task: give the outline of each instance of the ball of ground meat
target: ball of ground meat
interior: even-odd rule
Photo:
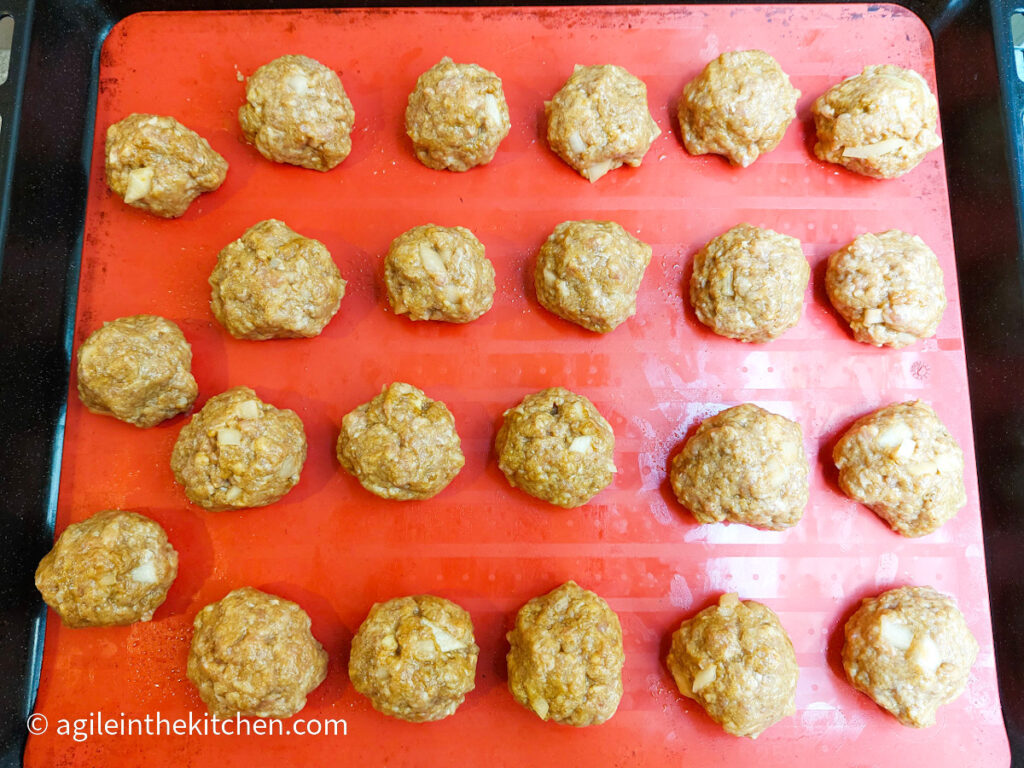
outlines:
[[[228,165],[224,158],[212,149],[206,140],[170,116],[133,113],[108,128],[106,138],[105,173],[108,187],[128,204],[164,218],[180,217],[200,194],[218,189],[226,177]]]
[[[607,333],[635,314],[638,289],[652,255],[652,248],[630,234],[616,222],[583,220],[564,222],[558,225],[540,249],[535,268],[535,285],[538,301],[550,312],[592,331]]]
[[[344,416],[336,450],[338,461],[345,470],[357,478],[364,488],[382,498],[400,500],[428,499],[442,491],[458,474],[465,462],[452,414],[443,402],[432,400],[421,390],[407,383],[397,382],[384,387],[379,395]]]
[[[236,338],[259,340],[275,338],[310,337],[318,335],[338,311],[346,284],[326,247],[320,241],[299,235],[282,221],[271,219],[257,223],[219,253],[217,264],[209,279],[212,290],[211,308],[218,321]]]
[[[492,160],[501,142],[509,132],[511,123],[500,78],[494,73],[475,64],[457,64],[445,56],[440,62],[429,69],[418,78],[414,91],[410,94],[405,115],[406,131],[413,143],[417,158],[428,168],[463,172]]]
[[[569,79],[545,106],[547,121],[547,140],[550,147],[560,158],[589,181],[594,182],[610,171],[624,165],[638,167],[653,141],[661,132],[648,109],[646,84],[621,67],[612,65],[577,67]]]
[[[473,626],[469,612],[449,601],[430,594],[393,599],[375,604],[353,639],[349,664],[349,676],[355,689],[368,698],[375,709],[389,716],[412,722],[436,721],[452,715],[475,686],[475,674],[479,650],[474,640]]]
[[[537,714],[541,719],[574,726],[587,726],[603,723],[615,714],[623,692],[622,677],[624,658],[621,626],[618,617],[601,597],[569,581],[547,594],[531,599],[518,612],[513,630],[506,635],[510,648],[507,657],[509,690],[518,703]]]
[[[306,56],[285,55],[259,67],[247,81],[246,104],[239,108],[238,119],[245,138],[267,159],[320,171],[327,171],[337,166],[349,155],[355,115],[352,105],[336,73],[319,62]]]
[[[802,430],[796,422],[748,403],[727,409],[705,420],[671,462],[670,483],[679,502],[690,510],[699,523],[732,522],[770,530],[781,530],[797,524],[801,519],[809,497],[809,468],[804,451]]]
[[[287,718],[300,711],[306,705],[306,697],[326,678],[328,655],[310,631],[311,620],[297,603],[248,587],[244,587],[233,591],[218,602],[205,606],[195,618],[193,635],[187,661],[187,675],[213,716],[222,719],[241,716]]]
[[[936,255],[919,237],[897,230],[890,230],[876,234],[864,234],[830,256],[826,274],[826,286],[830,301],[850,326],[856,340],[877,346],[904,347],[920,339],[934,336],[947,304],[943,281],[944,275]]]
[[[792,642],[775,613],[769,608],[755,601],[740,601],[735,593],[722,595],[718,604],[702,610],[692,618],[683,622],[674,634],[666,662],[681,694],[696,701],[726,732],[736,736],[754,738],[770,726],[795,713],[795,694],[798,676],[798,667]]]
[[[707,65],[700,75],[686,85],[677,109],[683,142],[691,155],[718,154],[725,156],[731,164],[744,167],[751,165],[762,154],[776,148],[796,115],[796,103],[802,93],[791,85],[789,78],[772,56],[760,49],[725,52]]]
[[[941,141],[935,131],[938,120],[937,102],[923,78],[916,71],[891,65],[867,66],[861,74],[849,78],[830,89],[815,101],[812,108],[817,134],[814,152],[819,159],[841,165],[854,172],[880,179],[894,178],[906,173],[918,165],[927,153],[940,146]]]
[[[850,683],[906,725],[919,728],[934,725],[938,708],[958,697],[966,687],[970,671],[978,652],[978,644],[953,600],[929,587],[903,587],[885,592],[875,598],[866,598],[844,627],[845,642],[842,652],[843,665]]]
[[[199,391],[191,371],[191,347],[176,324],[161,317],[149,315],[135,315],[108,322],[92,333],[77,350],[77,389],[83,404],[94,413],[109,415],[144,429],[190,410]]]
[[[511,485],[547,502],[566,508],[580,507],[612,482],[616,469],[614,462],[614,435],[610,425],[589,399],[561,387],[554,387],[526,396],[520,404],[505,412],[503,423],[496,437],[496,448],[499,466]]]
[[[160,524],[142,515],[129,511],[105,510],[67,527],[48,554],[42,559],[35,573],[35,583],[45,602],[60,615],[65,626],[76,627],[125,625],[151,620],[155,611],[163,602],[177,574],[178,556]]]
[[[172,452],[171,465],[176,481],[183,486],[189,500],[211,511],[219,511],[264,506],[278,501],[298,482],[307,454],[307,444],[302,422],[292,410],[280,409],[260,400],[251,388],[236,387],[211,398],[181,431]]]
[[[696,255],[690,285],[690,301],[699,320],[717,334],[746,342],[766,342],[778,337],[798,323],[802,313],[804,296],[810,277],[810,267],[797,238],[741,223],[707,243]]]
[[[415,227],[403,233],[392,242],[384,260],[386,289],[391,307],[398,314],[404,314],[413,320],[435,320],[456,323],[465,323],[477,319],[492,307],[495,288],[495,273],[492,263],[486,258],[484,245],[465,227],[445,227],[429,224]]]
[[[919,400],[886,406],[857,420],[835,445],[833,459],[839,471],[839,485],[847,496],[866,505],[900,534],[909,537],[919,537],[933,532],[954,516],[967,502],[963,478],[964,460],[961,448],[929,405]]]

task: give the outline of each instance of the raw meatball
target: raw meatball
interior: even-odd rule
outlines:
[[[569,581],[547,594],[531,599],[518,611],[514,629],[506,635],[511,647],[507,656],[509,689],[516,701],[545,720],[573,726],[587,726],[603,723],[615,714],[623,693],[622,676],[624,657],[622,633],[618,617],[601,597]]]
[[[172,452],[171,465],[176,481],[182,485],[189,500],[211,511],[219,511],[264,506],[279,501],[298,481],[307,455],[307,444],[302,422],[293,411],[279,409],[260,400],[251,388],[236,387],[211,398],[181,431]]]
[[[842,651],[843,665],[850,682],[905,725],[921,728],[933,725],[936,720],[936,709],[959,696],[965,689],[970,671],[978,652],[978,645],[953,600],[929,587],[903,587],[883,593],[876,598],[866,598],[845,625],[845,643]]]
[[[138,513],[107,509],[67,527],[49,553],[42,559],[35,573],[35,583],[45,602],[60,615],[64,624],[71,627],[126,625],[139,621],[150,621],[155,611],[164,601],[178,570],[178,555],[159,524]]]
[[[326,247],[319,241],[301,236],[280,220],[270,219],[252,226],[238,239],[221,250],[216,266],[208,281],[212,288],[211,308],[218,321],[236,338],[262,340],[274,338],[311,337],[318,335],[338,310],[346,284]]]
[[[412,140],[417,158],[427,167],[438,170],[466,171],[473,167],[489,163],[510,129],[510,118],[500,79],[496,74],[475,64],[457,64],[445,56],[441,61],[422,74],[409,98],[405,117],[407,133]]]
[[[538,301],[550,312],[592,331],[603,333],[611,331],[636,312],[636,299],[640,283],[652,256],[652,248],[633,236],[614,221],[565,221],[558,225],[540,249],[535,269],[535,285]]]
[[[919,237],[897,230],[890,230],[882,233],[861,235],[848,245],[830,256],[826,276],[826,286],[831,303],[850,325],[857,340],[877,346],[904,347],[920,339],[934,336],[946,306],[943,272],[936,256]]]
[[[809,469],[803,446],[802,430],[796,422],[748,403],[727,409],[705,420],[672,461],[670,475],[672,487],[679,502],[690,510],[699,523],[732,522],[770,530],[781,530],[797,524],[801,519],[809,497]]]
[[[741,223],[712,240],[699,251],[695,258],[690,288],[690,299],[699,320],[719,335],[747,342],[766,342],[778,337],[798,323],[802,314],[804,295],[810,278],[810,268],[797,238]]]
[[[213,717],[224,719],[239,716],[287,718],[300,711],[306,705],[306,697],[326,678],[328,655],[310,631],[311,620],[297,603],[244,586],[230,593],[218,602],[207,605],[195,618],[193,635],[187,662],[187,673]]]
[[[351,150],[351,133],[354,123],[354,110],[336,73],[316,60],[303,56],[285,55],[259,67],[248,80],[246,90],[247,103],[238,109],[238,119],[245,138],[267,159],[320,171],[328,171],[342,162]]]
[[[436,320],[464,324],[476,319],[491,308],[495,289],[495,271],[490,261],[486,258],[484,245],[465,227],[445,227],[429,224],[411,228],[393,241],[385,258],[385,281],[390,305],[397,314],[407,314],[411,320]]]
[[[830,89],[816,100],[812,107],[817,134],[814,152],[819,159],[842,165],[849,170],[875,178],[893,178],[904,174],[918,165],[927,153],[940,146],[941,140],[935,132],[938,120],[937,102],[923,78],[917,72],[891,65],[867,66],[861,74],[847,79]]]
[[[496,437],[496,448],[499,466],[510,484],[533,496],[565,508],[573,508],[584,504],[612,482],[616,469],[613,458],[615,440],[611,427],[589,399],[559,386],[526,396],[520,404],[504,413],[504,421]]]
[[[781,141],[788,126],[796,116],[796,105],[801,93],[791,85],[789,78],[772,56],[761,50],[725,52],[707,65],[700,75],[686,85],[678,107],[678,114],[683,141],[689,154],[700,155],[711,153],[723,155],[734,165],[748,167],[762,154],[776,148]]]
[[[550,148],[570,166],[593,183],[608,172],[625,164],[638,167],[653,141],[661,132],[648,109],[646,85],[622,67],[611,65],[576,67],[572,76],[545,106],[547,121],[547,140]]]
[[[867,506],[899,533],[909,537],[918,537],[934,532],[953,516],[967,502],[963,478],[964,462],[961,448],[929,405],[920,401],[889,405],[857,420],[834,447],[833,458],[839,472],[839,484],[845,494]]]
[[[369,699],[373,707],[384,714],[411,722],[436,721],[452,715],[475,685],[475,673],[479,650],[475,643],[471,618],[468,612],[450,601],[431,595],[418,595],[375,604],[353,639],[349,664],[349,676],[355,689]]]
[[[149,315],[136,315],[107,322],[88,337],[78,350],[77,381],[78,393],[84,405],[93,413],[108,414],[139,427],[147,428],[191,409],[199,390],[191,372],[192,350],[177,324],[161,317]]]
[[[465,462],[452,414],[443,402],[431,400],[423,391],[409,384],[397,382],[385,387],[379,395],[344,416],[336,450],[338,461],[345,470],[357,478],[364,488],[382,498],[399,500],[428,499],[442,491],[458,474]]]
[[[128,204],[161,217],[172,218],[182,216],[198,195],[218,189],[226,177],[228,165],[224,158],[212,149],[206,140],[180,123],[174,117],[133,113],[107,129],[105,174],[108,187]]]
[[[691,619],[683,621],[672,637],[672,644],[666,662],[681,694],[696,701],[726,732],[736,736],[755,738],[766,729],[784,718],[794,714],[798,667],[792,643],[776,614],[769,608],[755,601],[740,601],[735,593],[722,595],[717,605],[704,609]]]

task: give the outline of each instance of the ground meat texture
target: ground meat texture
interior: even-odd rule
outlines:
[[[915,71],[891,65],[867,66],[861,74],[847,79],[830,89],[815,101],[812,108],[817,134],[814,152],[819,159],[841,165],[854,172],[880,179],[897,177],[915,168],[927,153],[940,146],[941,141],[935,131],[938,120],[937,102],[923,78]]]
[[[943,281],[944,275],[936,256],[919,237],[895,229],[880,233],[860,235],[848,246],[830,255],[826,275],[826,286],[830,301],[850,326],[857,340],[869,344],[899,348],[934,335],[947,305]]]
[[[219,511],[264,506],[279,501],[298,481],[308,450],[302,422],[293,411],[279,409],[262,401],[248,387],[236,387],[211,398],[181,431],[172,452],[171,465],[176,481],[182,485],[189,500],[211,511]]]
[[[571,167],[592,183],[623,164],[638,168],[653,141],[661,132],[648,109],[646,85],[622,67],[611,65],[576,67],[572,76],[545,106],[547,121],[547,140],[551,149]]]
[[[320,171],[328,171],[342,162],[351,151],[351,133],[354,123],[354,110],[337,74],[319,62],[305,56],[285,55],[258,68],[248,80],[246,88],[246,104],[239,108],[238,119],[244,136],[266,159]]]
[[[490,162],[510,129],[510,118],[500,79],[496,74],[475,64],[458,64],[446,57],[419,77],[414,91],[410,94],[405,117],[407,133],[412,140],[417,158],[427,167],[438,170],[464,171]]]
[[[795,694],[798,676],[798,667],[792,643],[776,614],[769,608],[755,601],[740,601],[735,593],[722,595],[717,605],[704,609],[691,619],[684,621],[673,635],[671,647],[666,662],[681,694],[696,701],[726,732],[736,736],[755,738],[770,726],[795,713]]]
[[[798,323],[802,314],[804,295],[810,278],[810,268],[797,238],[741,223],[712,240],[699,251],[695,258],[690,288],[690,301],[699,320],[719,335],[747,342],[766,342],[778,337]]]
[[[202,193],[216,190],[224,181],[228,167],[226,160],[211,148],[207,141],[172,117],[134,113],[108,128],[106,138],[106,181],[111,190],[128,204],[160,217],[173,218],[183,215],[194,200]]]
[[[349,664],[349,676],[355,689],[368,698],[375,709],[389,716],[412,722],[436,721],[452,715],[475,685],[475,674],[479,650],[474,640],[473,626],[469,613],[450,601],[431,595],[418,595],[375,604],[353,639]]]
[[[492,263],[486,258],[484,245],[465,227],[445,227],[429,224],[411,228],[393,241],[385,258],[385,280],[389,302],[393,310],[414,320],[434,320],[457,323],[472,322],[491,308],[495,289],[495,273]]]
[[[129,511],[105,510],[81,522],[69,525],[36,569],[35,583],[45,602],[60,615],[65,626],[76,627],[124,625],[151,620],[155,611],[164,601],[178,570],[178,555],[159,524],[142,515]]]
[[[678,114],[683,141],[689,154],[700,155],[712,153],[723,155],[734,165],[748,167],[762,154],[776,148],[796,115],[796,105],[801,93],[791,85],[789,78],[772,56],[761,50],[725,52],[707,65],[700,75],[686,85],[678,107]]]
[[[398,500],[428,499],[439,493],[454,479],[464,465],[464,457],[452,414],[443,402],[432,400],[421,390],[409,384],[397,382],[385,387],[379,395],[344,416],[337,444],[337,458],[343,468],[358,479],[367,490],[383,498]]]
[[[930,406],[920,400],[887,406],[856,421],[835,446],[832,457],[839,471],[839,485],[847,496],[866,505],[900,534],[910,537],[919,537],[933,532],[954,516],[967,501],[963,479],[964,461],[961,448]]]
[[[218,321],[236,338],[262,340],[274,338],[311,337],[318,335],[338,310],[346,284],[326,247],[319,241],[301,236],[279,220],[271,219],[256,224],[220,252],[216,266],[208,281],[212,287],[211,308]]]
[[[797,423],[752,404],[743,404],[725,410],[704,421],[671,462],[670,480],[677,499],[692,512],[699,523],[732,522],[770,530],[781,530],[797,524],[801,519],[809,497],[809,469],[803,446],[802,430]]]
[[[601,597],[569,581],[549,593],[531,599],[518,612],[513,630],[506,634],[510,647],[507,657],[509,690],[518,703],[537,714],[541,719],[574,726],[586,726],[603,723],[615,714],[622,695],[622,670],[624,663],[622,632],[618,617]]]
[[[191,371],[192,349],[177,325],[161,317],[149,315],[135,315],[108,322],[92,333],[78,349],[77,380],[78,393],[84,405],[92,412],[108,415],[146,429],[190,409],[199,391]]]
[[[565,221],[558,225],[540,249],[535,269],[535,285],[538,301],[550,312],[592,331],[603,333],[610,331],[635,314],[638,289],[652,255],[651,247],[631,235],[615,221]]]
[[[934,725],[938,708],[958,697],[966,687],[970,671],[978,652],[978,645],[953,600],[929,587],[902,587],[862,601],[861,605],[845,625],[845,642],[842,652],[843,665],[850,683],[906,725],[919,728]]]
[[[496,437],[496,448],[499,466],[510,484],[537,498],[565,508],[580,507],[612,482],[616,469],[614,462],[614,434],[609,424],[589,399],[559,386],[526,396],[520,404],[504,413],[503,423]]]
[[[302,710],[306,703],[306,697],[326,678],[328,655],[310,631],[311,620],[297,603],[248,587],[243,587],[230,593],[218,602],[207,605],[195,618],[193,635],[187,661],[187,674],[212,715],[220,719],[242,716],[287,718]]]

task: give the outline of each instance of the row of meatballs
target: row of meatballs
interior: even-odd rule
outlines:
[[[892,65],[870,66],[822,94],[811,107],[818,133],[814,153],[821,159],[874,178],[893,178],[909,171],[942,142],[935,131],[938,119],[937,101],[918,72]],[[778,145],[795,116],[799,93],[771,54],[758,50],[724,52],[685,86],[677,108],[682,139],[690,154],[718,154],[744,168]],[[259,67],[246,82],[246,102],[237,112],[242,134],[266,159],[321,171],[333,169],[349,155],[355,112],[336,72],[311,58],[288,54]],[[648,109],[646,84],[619,65],[579,66],[545,106],[548,147],[591,183],[622,165],[637,167],[661,131]],[[202,137],[169,116],[135,113],[108,127],[106,143],[106,177],[109,187],[128,204],[162,217],[180,217],[198,195],[220,187],[229,165]],[[446,57],[419,77],[406,109],[406,128],[418,160],[431,169],[461,171],[489,163],[512,125],[499,76],[473,63],[459,64]]]
[[[734,522],[774,530],[789,528],[800,521],[809,498],[809,472],[800,424],[749,403],[729,408],[705,420],[672,460],[670,478],[676,497],[701,523]],[[966,503],[962,450],[931,407],[918,401],[890,405],[859,419],[838,442],[833,453],[842,491],[871,508],[903,536],[921,536],[937,530]],[[174,476],[192,502],[211,510],[242,509],[275,503],[297,483],[308,451],[303,425],[297,414],[262,401],[250,387],[236,387],[210,398],[181,430],[170,457]],[[466,462],[451,411],[413,385],[397,381],[343,417],[336,447],[338,463],[369,491],[388,500],[430,499],[450,484]],[[498,464],[510,484],[541,500],[566,508],[581,507],[612,482],[615,473],[613,428],[589,399],[559,386],[532,394],[506,412],[494,442]],[[108,323],[79,350],[79,392],[91,411],[110,412],[95,396],[94,373],[102,357],[108,382],[123,369],[130,378],[146,371],[144,392],[161,418],[189,410],[198,391],[190,370],[191,350],[177,326],[161,317],[140,315]],[[147,344],[119,344],[125,338]],[[163,368],[149,362],[155,354]]]
[[[305,706],[306,696],[326,678],[328,655],[312,634],[310,617],[296,603],[246,586],[203,608],[195,617],[186,673],[213,716],[291,717]],[[906,725],[922,727],[934,724],[937,709],[962,693],[979,648],[952,599],[928,587],[902,587],[865,600],[845,625],[844,668],[851,683]],[[519,611],[508,637],[508,688],[517,702],[543,719],[574,726],[598,725],[614,715],[622,698],[623,638],[619,619],[602,598],[570,581],[547,594],[529,600]],[[729,593],[679,626],[665,662],[681,694],[695,701],[729,734],[756,738],[763,730],[794,713],[798,667],[792,642],[772,609]],[[375,604],[353,638],[347,671],[353,686],[381,713],[412,722],[435,721],[452,715],[474,687],[479,651],[470,614],[454,602],[432,595],[416,595]],[[177,575],[177,554],[160,525],[134,512],[107,510],[68,527],[39,565],[35,580],[47,603],[72,627],[122,625],[151,619]]]
[[[317,336],[337,313],[347,286],[324,243],[298,234],[281,221],[272,219],[256,224],[222,250],[210,278],[212,315],[236,338],[252,340]],[[811,270],[797,238],[742,223],[710,241],[695,256],[688,296],[699,320],[717,334],[746,342],[770,342],[798,323]],[[943,272],[934,253],[920,238],[897,230],[863,234],[829,257],[825,280],[828,297],[861,342],[898,348],[935,334],[946,306]],[[138,317],[117,319],[91,334],[79,350],[79,391],[87,407],[147,428],[189,408],[196,393],[188,374],[191,352],[176,326],[166,321]],[[561,222],[540,248],[533,268],[537,302],[555,315],[596,333],[609,333],[636,313],[638,291],[653,249],[614,222],[585,220]],[[472,322],[493,307],[496,273],[482,243],[467,228],[430,225],[414,227],[393,240],[383,260],[384,284],[391,309],[416,321]]]

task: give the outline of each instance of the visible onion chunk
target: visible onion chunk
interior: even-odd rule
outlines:
[[[870,145],[866,145],[851,147],[844,147],[843,152],[843,156],[847,158],[858,159],[867,159],[876,157],[887,154],[903,147],[906,142],[902,138],[895,138],[885,139]]]

